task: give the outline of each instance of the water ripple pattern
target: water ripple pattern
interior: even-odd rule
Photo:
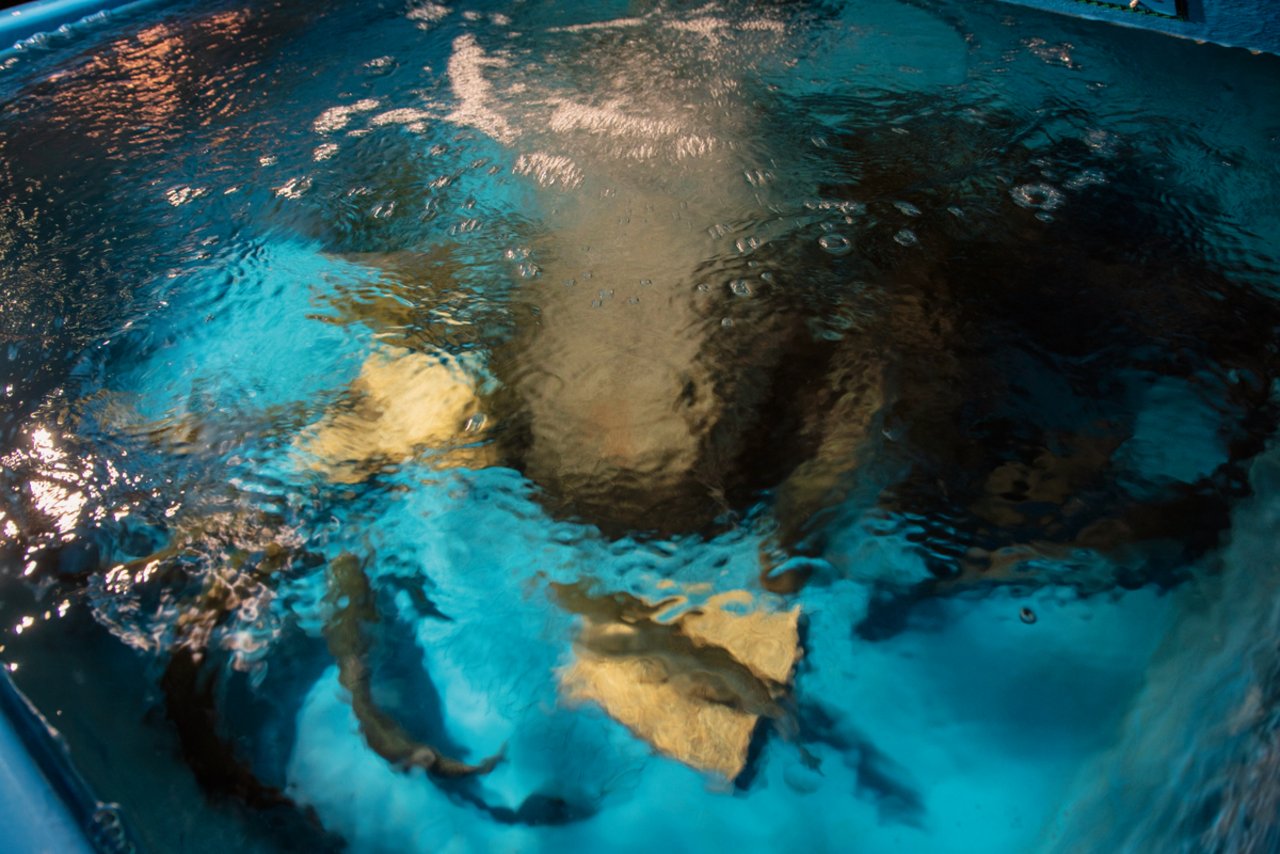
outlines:
[[[100,797],[119,804],[148,851],[831,850],[956,852],[1280,849],[1275,721],[1280,695],[1275,588],[1280,364],[1279,60],[995,4],[940,0],[859,3],[307,2],[160,4],[23,44],[0,69],[0,661],[59,729]]]

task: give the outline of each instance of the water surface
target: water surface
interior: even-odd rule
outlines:
[[[11,51],[0,70],[0,413],[3,657],[105,797],[122,803],[146,848],[420,850],[809,848],[817,851],[1260,850],[1275,847],[1275,471],[1280,121],[1277,60],[988,3],[302,3],[173,5],[94,23]]]

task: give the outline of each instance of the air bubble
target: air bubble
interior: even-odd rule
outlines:
[[[88,833],[94,849],[109,854],[122,854],[133,851],[133,845],[129,838],[119,806],[115,804],[98,804],[88,822]]]
[[[1066,185],[1069,189],[1082,189],[1090,186],[1099,185],[1106,185],[1107,179],[1102,170],[1093,167],[1082,170],[1067,180]]]
[[[744,279],[735,279],[729,283],[729,288],[734,295],[740,297],[748,297],[752,296],[752,290],[749,283]]]
[[[839,256],[845,255],[852,251],[852,244],[848,238],[840,234],[833,233],[826,234],[819,238],[818,243],[823,250],[832,255]]]
[[[383,56],[368,61],[362,64],[361,69],[361,73],[370,76],[381,76],[390,73],[398,67],[398,63],[393,56]]]
[[[905,247],[918,246],[919,240],[915,233],[909,229],[903,229],[894,234],[894,240],[901,245]]]
[[[922,215],[921,210],[915,205],[905,201],[897,201],[893,203],[895,208],[904,215],[911,217],[917,217]]]
[[[1051,185],[1044,183],[1032,183],[1017,186],[1011,192],[1011,196],[1016,204],[1024,208],[1050,211],[1061,207],[1065,201],[1063,193]]]
[[[731,328],[734,324],[732,318],[726,317],[721,320],[721,328]]]

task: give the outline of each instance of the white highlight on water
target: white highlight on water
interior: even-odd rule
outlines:
[[[492,107],[493,87],[483,74],[486,68],[506,66],[504,60],[486,54],[477,43],[474,36],[468,33],[456,38],[453,43],[453,50],[448,62],[447,71],[452,89],[459,102],[457,107],[447,118],[455,123],[475,127],[501,142],[509,144],[515,140],[515,133],[503,116]]]

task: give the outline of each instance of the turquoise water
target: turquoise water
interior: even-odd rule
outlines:
[[[23,47],[0,70],[0,437],[5,465],[0,524],[0,654],[21,686],[65,734],[86,777],[124,809],[148,850],[482,850],[798,848],[839,851],[1271,850],[1276,848],[1276,468],[1280,113],[1278,60],[985,3],[446,4],[288,3],[154,8]],[[407,764],[396,740],[492,770],[455,776]]]

